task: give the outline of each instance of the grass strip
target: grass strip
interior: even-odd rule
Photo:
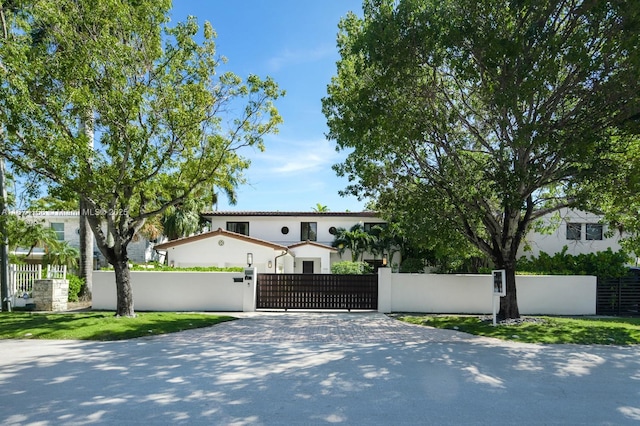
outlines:
[[[185,330],[212,326],[221,322],[236,319],[228,316],[188,313],[160,312],[138,313],[136,317],[132,318],[114,316],[113,312],[59,313],[3,312],[0,315],[0,339],[53,339],[76,340],[94,340],[101,341],[122,340],[177,332]]]
[[[526,322],[510,325],[499,324],[494,327],[491,322],[475,316],[445,316],[423,315],[396,315],[397,319],[410,323],[445,329],[452,329],[475,335],[529,343],[555,344],[616,345],[625,345],[640,344],[640,318],[577,318],[555,317],[536,317],[543,321]]]

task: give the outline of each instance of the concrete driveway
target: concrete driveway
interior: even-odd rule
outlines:
[[[512,343],[405,324],[376,313],[357,314],[297,313],[268,314],[258,313],[210,328],[121,342],[37,341],[0,341],[0,425],[172,424],[243,425],[303,425],[502,424],[574,424],[605,425],[640,424],[640,347],[557,345],[547,346]]]

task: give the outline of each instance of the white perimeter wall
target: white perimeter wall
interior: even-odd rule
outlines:
[[[478,314],[490,314],[493,308],[491,275],[450,275],[428,274],[392,274],[387,270],[381,269],[380,279],[379,310],[385,312],[459,313]],[[518,306],[521,314],[526,315],[540,314],[559,315],[595,315],[596,305],[596,276],[516,276]],[[389,277],[390,287],[385,289],[385,274]]]
[[[143,311],[250,311],[255,309],[255,287],[244,282],[234,282],[233,278],[244,278],[244,273],[192,272],[142,272],[134,271],[131,276],[135,309]],[[492,310],[492,284],[490,275],[391,274],[391,268],[380,268],[379,273],[379,312],[410,312],[464,314],[490,314]],[[518,306],[522,315],[546,314],[551,315],[595,315],[596,303],[596,276],[517,276]],[[92,308],[98,310],[116,310],[115,276],[113,271],[94,271]]]
[[[240,272],[231,273],[225,272],[145,272],[131,271],[131,279],[134,302],[134,309],[142,311],[228,311],[243,312],[243,300],[246,284],[242,282],[234,282],[233,277],[243,278],[244,274]],[[93,276],[92,303],[92,309],[101,310],[116,310],[116,294],[115,273],[111,271],[94,271]]]

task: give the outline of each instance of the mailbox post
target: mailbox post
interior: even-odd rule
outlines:
[[[257,272],[255,268],[248,267],[244,269],[244,282],[243,311],[246,312],[254,312],[256,309],[256,284]]]
[[[500,297],[506,296],[506,270],[492,270],[492,292],[493,298],[493,326],[497,326],[497,307]]]

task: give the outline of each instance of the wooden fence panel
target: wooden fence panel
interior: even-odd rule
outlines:
[[[323,274],[258,274],[257,281],[257,308],[268,309],[343,309],[376,310],[378,302],[378,286],[377,275],[345,275]]]
[[[634,276],[619,278],[598,278],[596,304],[596,314],[601,315],[628,316],[640,316],[640,277]]]

